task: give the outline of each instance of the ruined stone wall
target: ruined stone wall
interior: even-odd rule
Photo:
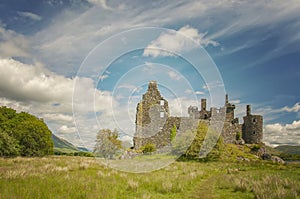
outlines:
[[[167,100],[163,99],[157,87],[157,83],[155,81],[151,81],[148,86],[148,90],[143,96],[142,101],[137,105],[136,118],[136,130],[133,141],[134,141],[134,148],[138,149],[139,148],[144,145],[147,139],[151,140],[152,137],[160,136],[165,137],[165,136],[158,134],[163,128],[165,123],[169,116],[169,109]]]
[[[231,144],[235,144],[236,142],[236,137],[238,132],[241,133],[242,133],[242,124],[233,124],[229,122],[225,122],[224,125],[222,132],[223,140],[224,138],[224,143],[229,144],[229,143]]]
[[[243,116],[244,122],[242,130],[242,138],[244,139],[245,143],[252,144],[256,143],[260,143],[262,142],[263,134],[263,117],[260,115],[252,115],[250,114],[244,117]]]
[[[177,135],[180,135],[190,130],[197,130],[197,127],[200,121],[205,122],[214,130],[221,133],[225,143],[237,143],[236,137],[238,132],[243,134],[242,135],[243,140],[247,143],[259,143],[262,141],[263,131],[263,117],[259,115],[251,115],[251,106],[247,104],[247,116],[244,117],[244,124],[239,124],[238,118],[234,118],[235,105],[228,102],[228,94],[226,97],[225,105],[219,109],[215,108],[211,108],[209,112],[206,109],[206,99],[201,99],[201,110],[199,111],[197,107],[191,105],[188,109],[189,117],[170,117],[169,112],[168,101],[162,97],[157,87],[157,83],[154,81],[150,81],[147,92],[143,96],[141,102],[137,104],[136,121],[136,132],[134,136],[134,148],[137,149],[149,143],[155,144],[158,150],[167,147],[171,145],[171,130],[175,125],[177,128]]]

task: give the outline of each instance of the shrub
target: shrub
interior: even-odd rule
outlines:
[[[241,133],[242,132],[237,132],[236,135],[236,140],[241,140],[241,136],[242,138]]]
[[[175,138],[177,133],[177,129],[176,125],[174,125],[171,130],[170,133],[170,137],[171,143]]]
[[[143,153],[151,153],[156,151],[156,147],[155,144],[149,143],[147,143],[147,144],[141,147],[140,150],[142,150]]]

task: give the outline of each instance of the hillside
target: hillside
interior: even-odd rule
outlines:
[[[285,145],[281,145],[283,146],[278,146],[274,148],[284,153],[289,154],[300,154],[300,146],[295,146]]]
[[[54,145],[55,148],[61,148],[77,151],[79,151],[79,149],[71,143],[64,139],[56,136],[57,135],[52,134],[52,138]]]
[[[82,147],[77,147],[75,146],[71,143],[64,139],[57,136],[53,134],[52,133],[52,138],[54,145],[54,153],[58,155],[61,154],[68,154],[82,152],[88,152],[88,150],[86,148]]]

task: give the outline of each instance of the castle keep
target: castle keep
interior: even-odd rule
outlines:
[[[137,149],[149,143],[155,144],[158,149],[167,146],[171,143],[170,137],[171,129],[175,126],[178,132],[184,132],[189,129],[196,129],[197,125],[200,121],[209,124],[214,116],[224,112],[225,120],[221,135],[222,135],[225,143],[231,143],[236,144],[245,143],[250,144],[262,142],[263,132],[263,117],[260,115],[251,115],[251,106],[247,104],[246,114],[243,118],[243,124],[239,124],[239,119],[235,117],[234,110],[235,112],[235,105],[228,102],[228,95],[225,96],[225,105],[220,108],[211,107],[208,111],[207,108],[206,99],[201,99],[201,106],[200,110],[195,106],[190,106],[187,111],[188,111],[189,117],[182,117],[170,116],[169,111],[168,101],[162,97],[158,89],[156,81],[150,81],[149,83],[147,92],[143,96],[141,102],[137,104],[136,119],[136,130],[133,141],[134,143],[134,148]]]

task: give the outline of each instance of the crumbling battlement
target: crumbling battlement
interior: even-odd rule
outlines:
[[[138,149],[143,146],[149,143],[155,144],[158,149],[170,145],[171,141],[171,129],[175,126],[178,132],[183,133],[189,128],[196,128],[200,121],[208,123],[213,122],[212,120],[225,119],[223,128],[221,133],[226,144],[227,143],[243,143],[243,142],[251,144],[255,143],[259,143],[262,141],[263,133],[263,117],[260,115],[252,115],[250,105],[247,105],[247,115],[243,117],[244,123],[240,124],[238,118],[235,118],[235,105],[230,103],[227,94],[225,98],[225,106],[218,108],[212,107],[207,111],[206,99],[201,99],[201,107],[200,111],[197,106],[190,106],[187,111],[188,111],[189,117],[170,117],[169,112],[168,101],[162,97],[158,89],[156,81],[150,81],[149,83],[147,92],[143,96],[141,102],[137,104],[136,119],[136,131],[134,137],[134,148]]]

